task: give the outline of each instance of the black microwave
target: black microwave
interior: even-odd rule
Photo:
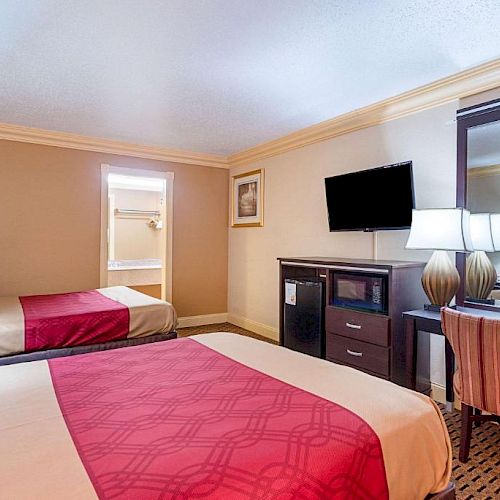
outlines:
[[[374,272],[340,271],[334,271],[333,276],[332,301],[333,306],[381,314],[388,314],[388,275]]]

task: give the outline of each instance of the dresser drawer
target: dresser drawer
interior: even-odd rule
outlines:
[[[326,355],[328,360],[344,364],[374,373],[383,377],[388,378],[390,374],[390,349],[329,333],[327,333],[326,344]]]
[[[325,312],[325,326],[327,332],[386,347],[390,345],[390,318],[386,316],[355,311],[328,306]]]

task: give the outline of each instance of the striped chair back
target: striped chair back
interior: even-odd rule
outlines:
[[[471,315],[444,307],[441,311],[442,328],[454,351],[457,363],[457,371],[455,375],[455,389],[460,400],[468,405],[500,416],[500,319]]]

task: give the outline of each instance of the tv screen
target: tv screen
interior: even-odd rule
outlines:
[[[410,228],[414,201],[412,161],[326,178],[325,183],[330,231],[353,231],[358,230],[371,231],[385,229],[405,229]]]

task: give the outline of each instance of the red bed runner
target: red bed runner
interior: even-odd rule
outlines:
[[[217,498],[222,499],[329,499],[386,499],[388,495],[383,458],[378,437],[368,424],[349,410],[238,363],[191,339],[179,339],[161,343],[49,360],[51,375],[62,413],[85,468],[100,498],[157,499]]]
[[[23,310],[25,323],[25,350],[30,351],[99,343],[126,338],[129,331],[129,312],[128,307],[104,296],[96,290],[62,294],[19,297]]]

